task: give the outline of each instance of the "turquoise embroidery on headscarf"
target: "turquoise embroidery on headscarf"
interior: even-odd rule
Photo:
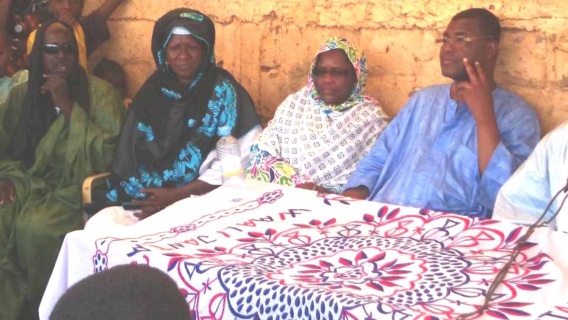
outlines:
[[[192,19],[198,21],[203,21],[204,19],[203,15],[193,12],[184,12],[179,15],[179,16],[183,18],[187,18]]]
[[[203,75],[203,72],[200,72],[199,74],[195,76],[191,83],[189,87],[189,90],[193,89],[199,82],[201,79]]]
[[[162,69],[161,71],[165,73],[167,70],[165,68],[166,65],[164,55],[164,51],[162,50],[157,51],[158,63]]]
[[[162,93],[167,97],[174,100],[178,100],[182,98],[181,94],[172,90],[170,90],[166,88],[161,88]]]
[[[325,109],[338,112],[343,111],[363,102],[365,98],[362,93],[366,83],[367,75],[366,59],[363,53],[358,59],[358,52],[355,46],[346,39],[334,37],[332,37],[325,42],[318,50],[312,62],[310,73],[308,80],[308,88],[311,93],[311,97],[315,100],[318,105]],[[316,67],[317,58],[321,53],[333,50],[339,49],[345,52],[349,60],[352,64],[354,68],[357,80],[355,85],[352,90],[350,97],[343,103],[339,105],[329,105],[322,100],[316,90],[312,74],[312,70]]]

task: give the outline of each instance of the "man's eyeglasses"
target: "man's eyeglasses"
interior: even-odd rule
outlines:
[[[67,43],[63,44],[52,44],[48,43],[43,45],[42,49],[44,53],[49,54],[51,55],[56,54],[61,51],[62,52],[67,55],[71,54],[75,52],[75,48],[72,45]]]
[[[438,44],[449,44],[453,45],[462,46],[468,43],[484,39],[493,39],[493,37],[489,36],[463,36],[457,35],[459,36],[451,37],[446,36],[439,38],[435,39],[435,43]]]
[[[333,69],[329,70],[317,68],[312,69],[312,75],[317,78],[319,77],[323,77],[327,74],[328,74],[333,78],[337,79],[350,77],[352,73],[352,71],[348,69]]]

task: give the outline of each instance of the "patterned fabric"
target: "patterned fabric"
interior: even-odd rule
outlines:
[[[370,191],[369,200],[431,209],[481,217],[490,217],[498,190],[503,184],[528,156],[536,145],[540,137],[540,126],[534,110],[522,99],[508,90],[498,87],[493,92],[494,109],[499,129],[500,140],[483,175],[479,174],[477,146],[476,122],[465,103],[458,103],[450,98],[450,84],[427,87],[414,94],[385,130],[371,151],[360,163],[344,189],[365,185]]]
[[[118,265],[137,263],[146,264],[164,271],[175,280],[185,297],[194,319],[336,319],[355,320],[378,319],[458,319],[459,315],[475,311],[483,302],[488,289],[526,229],[512,224],[414,208],[357,200],[335,195],[324,195],[306,190],[266,184],[239,190],[222,187],[202,197],[188,199],[132,226],[110,232],[91,224],[97,216],[90,220],[85,230],[69,234],[40,309],[42,315],[49,314],[50,308],[74,281]],[[555,320],[568,318],[568,293],[565,289],[568,278],[568,259],[561,247],[568,239],[568,235],[539,228],[525,245],[481,316],[471,319],[532,319]]]
[[[332,38],[322,46],[314,59],[314,64],[320,53],[335,49],[341,49],[346,52],[356,71],[358,81],[347,101],[337,106],[326,105],[319,97],[314,85],[312,75],[309,76],[308,85],[286,99],[277,109],[275,115],[259,138],[251,153],[251,162],[247,171],[248,177],[260,181],[270,182],[286,185],[295,185],[307,182],[312,182],[334,192],[339,192],[355,169],[358,162],[369,150],[388,123],[388,118],[377,101],[370,97],[361,94],[366,80],[365,57],[356,58],[356,48],[343,39]]]
[[[339,49],[345,52],[349,60],[352,64],[356,74],[357,81],[351,92],[351,96],[343,103],[339,105],[330,105],[324,102],[320,97],[316,89],[312,73],[309,75],[307,87],[310,92],[315,104],[323,108],[338,112],[345,110],[367,101],[372,101],[378,104],[376,100],[369,96],[361,95],[365,87],[367,78],[367,73],[366,58],[363,53],[359,56],[355,46],[345,39],[333,37],[329,39],[319,48],[317,53],[312,62],[310,70],[314,70],[319,54],[329,51]]]
[[[251,98],[243,87],[236,81],[232,75],[215,64],[215,31],[213,22],[210,18],[197,11],[189,9],[177,9],[167,13],[156,22],[152,37],[152,50],[157,69],[141,88],[134,99],[121,135],[118,148],[121,152],[117,153],[113,162],[113,173],[107,182],[107,205],[120,204],[134,199],[141,199],[146,196],[139,190],[151,187],[179,187],[197,179],[201,165],[215,145],[222,127],[229,127],[234,137],[240,138],[259,125]],[[191,32],[192,36],[202,41],[206,49],[205,56],[201,65],[189,86],[181,85],[165,61],[165,49],[172,35],[171,30],[176,27],[183,27]]]
[[[568,171],[568,122],[565,122],[545,136],[529,157],[502,187],[498,194],[493,215],[494,219],[505,220],[525,224],[532,224],[540,217],[555,194],[567,185]],[[550,224],[553,229],[568,233],[568,204],[565,203],[558,215]],[[551,219],[554,213],[559,210],[563,201],[567,195],[563,191],[552,204],[545,216],[546,221]]]

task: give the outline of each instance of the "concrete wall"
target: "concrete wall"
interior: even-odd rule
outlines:
[[[399,111],[413,91],[431,84],[449,81],[440,75],[438,57],[439,47],[433,43],[445,28],[450,18],[458,11],[475,6],[491,9],[502,21],[503,33],[496,76],[500,84],[516,92],[535,107],[545,132],[568,118],[568,1],[562,0],[477,0],[403,0],[399,1],[313,0],[125,0],[108,22],[114,37],[91,57],[91,66],[104,54],[124,65],[128,75],[130,94],[135,93],[154,68],[150,47],[151,32],[156,19],[169,10],[179,7],[191,7],[208,14],[216,22],[217,38],[216,52],[218,61],[244,85],[255,100],[259,114],[265,122],[270,119],[279,103],[289,94],[303,86],[307,78],[310,62],[318,46],[329,36],[345,36],[365,51],[368,57],[369,77],[366,92],[382,101],[386,112],[393,116]],[[99,5],[103,0],[87,0],[85,14]]]

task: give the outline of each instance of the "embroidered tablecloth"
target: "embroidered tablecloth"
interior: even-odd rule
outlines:
[[[135,225],[115,230],[111,235],[89,231],[77,231],[67,235],[40,309],[43,318],[47,318],[56,301],[68,287],[89,275],[120,264],[143,263],[161,269],[176,281],[196,319],[455,319],[461,314],[470,312],[483,303],[486,291],[526,228],[493,220],[480,220],[452,214],[351,199],[335,195],[323,195],[310,191],[271,185],[262,185],[238,189],[220,188],[203,197],[186,199]],[[506,277],[491,299],[488,309],[477,319],[568,319],[568,235],[540,228],[529,240]]]

